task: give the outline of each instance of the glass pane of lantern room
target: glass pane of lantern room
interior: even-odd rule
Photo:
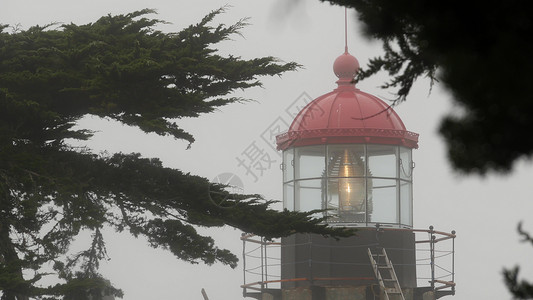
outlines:
[[[304,180],[296,181],[295,186],[295,211],[308,211],[318,209],[322,209],[322,196],[321,179],[315,179],[313,180]]]
[[[408,180],[412,180],[412,174],[413,170],[412,165],[413,167],[412,160],[412,150],[408,148],[403,147],[399,147],[400,157],[399,164],[400,172],[400,178]]]
[[[412,227],[412,183],[407,181],[400,180],[400,223]]]
[[[284,192],[283,199],[284,209],[286,209],[290,211],[294,211],[294,182],[288,182],[283,185],[284,187],[283,194]]]
[[[399,213],[398,209],[397,188],[396,180],[392,179],[379,179],[373,178],[371,181],[369,178],[368,182],[372,181],[369,190],[371,189],[372,199],[369,199],[369,206],[368,208],[370,216],[370,222],[375,223],[381,223],[398,224]]]
[[[295,179],[308,178],[320,178],[324,176],[325,164],[325,146],[321,145],[317,146],[310,146],[295,148],[295,156],[294,160],[295,174]]]
[[[292,149],[285,150],[283,153],[283,182],[286,182],[294,179],[294,160],[293,162],[294,156],[294,149],[290,148]]]
[[[326,213],[328,216],[337,217],[339,213],[338,211],[339,209],[339,193],[337,192],[338,188],[338,179],[330,179],[328,180],[327,191],[327,196],[322,200],[326,201],[323,204],[324,209],[328,210]]]
[[[374,177],[380,177],[397,178],[397,151],[398,147],[390,145],[367,145],[367,151],[369,172],[369,176]]]

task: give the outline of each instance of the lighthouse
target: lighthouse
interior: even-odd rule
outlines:
[[[244,296],[267,300],[401,299],[416,300],[436,299],[455,294],[454,249],[455,234],[436,230],[431,226],[424,229],[413,229],[413,177],[414,165],[412,151],[418,148],[418,134],[407,130],[402,120],[392,107],[380,99],[356,88],[355,77],[359,69],[359,62],[346,50],[333,62],[333,72],[337,78],[335,89],[313,100],[299,112],[286,132],[276,136],[277,147],[282,153],[283,207],[291,211],[317,211],[316,218],[323,218],[328,226],[356,229],[356,235],[338,240],[311,234],[295,234],[277,241],[267,241],[259,237],[243,234],[245,282],[243,286]],[[260,253],[253,254],[252,243]],[[260,275],[256,280],[251,280],[252,274]],[[253,265],[253,256],[260,261]]]

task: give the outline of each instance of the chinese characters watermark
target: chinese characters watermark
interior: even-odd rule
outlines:
[[[277,117],[270,124],[260,135],[260,140],[253,140],[240,154],[240,156],[236,157],[237,163],[237,167],[244,169],[245,175],[251,177],[256,182],[269,170],[275,165],[280,165],[281,153],[276,148],[276,136],[288,130],[290,125],[301,110],[305,108],[313,99],[305,92],[304,92],[294,100],[285,110],[285,114]],[[304,127],[309,118],[313,118],[321,116],[324,112],[320,107],[309,107],[311,114],[305,117],[300,127]]]

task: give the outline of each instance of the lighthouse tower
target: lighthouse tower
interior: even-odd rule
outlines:
[[[260,299],[304,300],[371,299],[435,299],[455,293],[453,258],[455,232],[447,233],[432,229],[413,229],[413,169],[412,150],[418,148],[418,134],[408,131],[398,114],[382,100],[357,88],[354,79],[359,67],[358,60],[346,51],[334,61],[333,70],[338,79],[334,90],[315,99],[302,109],[293,121],[288,131],[277,136],[277,147],[283,154],[283,204],[285,209],[293,211],[321,210],[315,217],[324,217],[328,226],[358,229],[355,236],[338,240],[311,234],[297,234],[284,238],[279,242],[270,242],[253,236],[243,235],[243,243],[254,242],[260,245],[260,267],[254,267],[262,277],[253,283],[245,279],[244,296]],[[245,277],[252,267],[245,248]],[[280,253],[277,262],[270,262],[275,255],[274,247]],[[437,247],[446,244],[447,250]],[[447,259],[446,263],[440,262],[443,257]]]

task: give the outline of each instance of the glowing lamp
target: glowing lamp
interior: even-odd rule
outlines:
[[[367,202],[371,197],[367,200],[367,186],[365,177],[365,165],[360,156],[346,148],[340,151],[334,151],[328,165],[327,177],[329,178],[327,203],[325,208],[329,209],[328,213],[333,219],[338,217],[348,221],[365,221],[365,217]]]
[[[356,164],[353,159],[349,154],[347,149],[345,149],[343,154],[339,175],[338,187],[339,201],[339,207],[342,212],[351,212],[364,211],[365,199],[365,185],[363,177],[364,175],[364,170],[360,164]]]

